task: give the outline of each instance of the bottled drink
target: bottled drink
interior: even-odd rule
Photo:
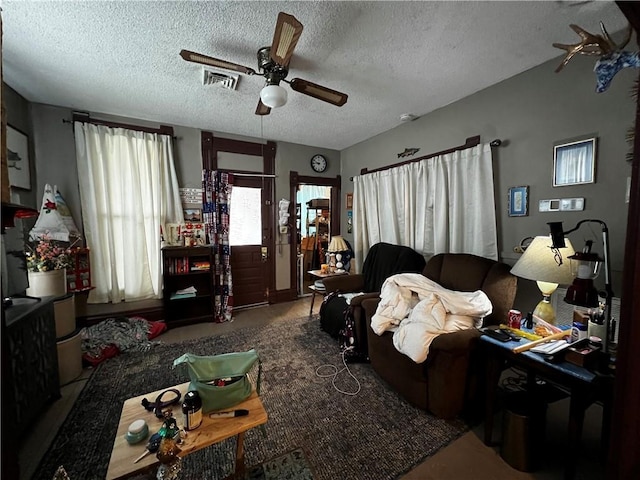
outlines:
[[[185,430],[193,430],[200,426],[202,419],[202,401],[197,391],[188,391],[185,395],[182,405],[182,410],[184,417],[184,426]]]

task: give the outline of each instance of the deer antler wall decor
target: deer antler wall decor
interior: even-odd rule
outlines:
[[[640,52],[622,51],[630,40],[632,31],[631,26],[628,26],[623,42],[618,46],[611,38],[605,28],[604,24],[600,22],[602,35],[594,35],[574,24],[569,27],[579,35],[582,41],[576,44],[567,44],[553,43],[554,47],[566,50],[567,54],[555,71],[557,74],[577,54],[600,56],[595,65],[594,70],[597,80],[596,92],[601,93],[608,88],[613,78],[621,69],[631,67],[640,68]]]

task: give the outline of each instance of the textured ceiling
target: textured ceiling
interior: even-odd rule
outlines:
[[[613,2],[280,2],[146,1],[41,2],[6,0],[2,3],[4,80],[29,101],[158,122],[341,150],[399,125],[401,113],[423,115],[562,54],[551,42],[576,43],[579,37],[568,27],[571,22],[597,34],[602,20],[610,32],[620,31],[627,23]],[[180,49],[187,49],[257,69],[256,51],[271,43],[276,17],[280,10],[293,15],[305,26],[291,62],[288,79],[299,77],[349,94],[348,103],[339,108],[288,89],[289,101],[264,118],[254,115],[264,78],[242,75],[235,91],[215,85],[203,86],[203,67],[181,59]],[[573,62],[594,60],[583,56]]]

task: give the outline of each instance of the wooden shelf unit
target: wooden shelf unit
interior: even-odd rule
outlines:
[[[165,321],[169,328],[204,321],[211,321],[213,313],[212,303],[213,281],[212,273],[213,259],[211,245],[189,247],[177,246],[170,246],[162,248],[163,262],[163,298]],[[197,290],[194,295],[178,295],[178,291],[193,287]]]

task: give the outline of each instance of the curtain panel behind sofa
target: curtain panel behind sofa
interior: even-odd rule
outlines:
[[[491,147],[485,144],[384,170],[354,177],[354,230],[356,265],[362,265],[370,246],[380,242],[409,246],[427,257],[439,253],[470,253],[497,260],[497,237]]]
[[[89,292],[88,303],[114,303],[162,297],[162,284],[160,226],[169,223],[182,223],[183,216],[174,164],[172,140],[170,136],[75,121],[74,128],[84,230],[87,245],[91,250],[92,280],[94,289]]]

